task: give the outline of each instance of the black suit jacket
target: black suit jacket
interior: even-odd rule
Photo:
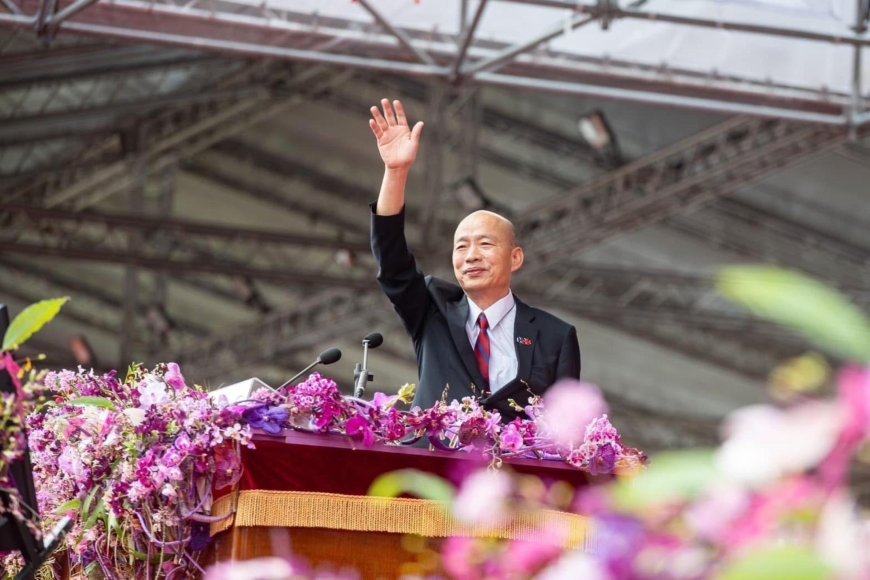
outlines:
[[[404,236],[404,212],[395,216],[377,216],[372,206],[371,242],[373,253],[379,265],[378,282],[398,313],[413,340],[418,366],[419,380],[414,403],[428,409],[446,393],[446,401],[467,396],[482,396],[484,380],[479,370],[465,328],[469,307],[467,298],[459,285],[419,273]],[[512,420],[517,414],[507,402],[510,398],[523,407],[531,394],[540,395],[559,378],[579,378],[581,365],[576,331],[573,326],[546,312],[529,306],[516,298],[515,345],[518,362],[518,373],[516,378],[483,401],[485,406],[499,410],[505,420]]]

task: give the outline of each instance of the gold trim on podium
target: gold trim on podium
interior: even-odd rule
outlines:
[[[221,521],[211,525],[211,535],[217,534],[232,527],[307,527],[406,534],[437,538],[456,536],[531,540],[540,539],[542,530],[560,530],[566,548],[588,548],[591,540],[591,526],[587,517],[553,510],[539,510],[515,514],[508,522],[481,523],[470,526],[452,517],[441,502],[412,498],[386,498],[313,492],[257,490],[246,490],[223,496],[214,503],[212,511],[213,516],[228,516]],[[232,514],[234,504],[236,508],[234,518]]]

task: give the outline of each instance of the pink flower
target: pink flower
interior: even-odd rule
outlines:
[[[362,440],[364,445],[368,447],[374,444],[375,440],[373,431],[364,417],[358,415],[348,420],[346,426],[346,434],[351,437],[358,440]]]
[[[504,568],[510,570],[520,577],[534,577],[545,566],[561,555],[565,551],[566,529],[557,525],[545,525],[542,529],[536,530],[535,538],[531,540],[515,540],[510,543],[504,555]]]
[[[514,452],[519,451],[523,446],[523,438],[515,424],[508,424],[501,433],[501,450]]]
[[[464,481],[453,505],[453,513],[459,519],[467,523],[479,526],[498,526],[508,515],[508,504],[512,490],[512,482],[510,477],[505,471],[483,469],[475,472]]]
[[[846,423],[843,428],[843,437],[856,442],[863,440],[870,432],[870,367],[847,366],[840,372],[838,383],[838,395],[839,401],[846,409]]]
[[[445,570],[450,577],[459,580],[475,580],[481,577],[480,571],[476,569],[474,563],[479,559],[476,554],[476,540],[472,538],[462,537],[449,537],[444,541],[442,552],[442,562]]]
[[[544,398],[544,410],[541,419],[545,432],[558,444],[570,447],[584,440],[587,427],[592,420],[607,411],[607,407],[601,392],[597,387],[591,384],[573,380],[561,380],[548,390]]]
[[[167,370],[164,376],[164,381],[178,392],[187,388],[184,377],[181,373],[179,365],[173,361],[166,364]]]

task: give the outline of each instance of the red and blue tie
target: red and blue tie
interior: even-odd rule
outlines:
[[[481,313],[478,318],[477,322],[480,329],[480,332],[475,345],[474,352],[480,372],[485,382],[485,393],[489,394],[489,372],[490,350],[490,340],[487,333],[488,323],[485,313]]]

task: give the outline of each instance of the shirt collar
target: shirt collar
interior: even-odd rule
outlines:
[[[493,304],[487,309],[483,311],[468,297],[469,311],[468,325],[474,326],[481,312],[485,313],[490,328],[495,328],[515,306],[515,300],[511,291],[509,290],[508,294]]]

